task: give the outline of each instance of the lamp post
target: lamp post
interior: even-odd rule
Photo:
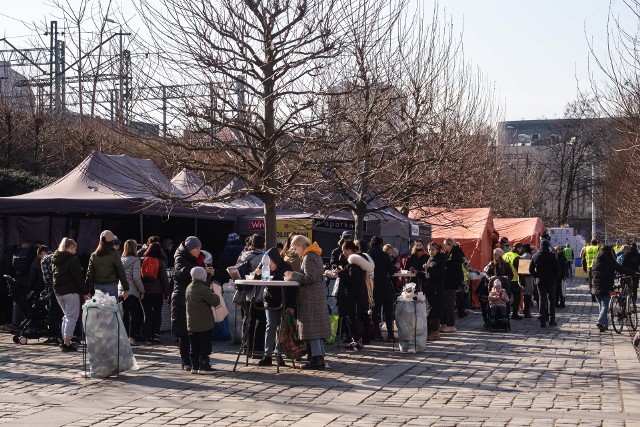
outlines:
[[[118,34],[119,36],[119,72],[118,70],[119,83],[116,115],[119,128],[124,126],[124,66],[123,43],[123,36],[122,25],[118,23],[118,22],[107,17],[104,21],[108,23],[118,24],[120,29]]]

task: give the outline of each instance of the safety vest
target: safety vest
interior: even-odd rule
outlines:
[[[585,247],[585,262],[586,266],[589,270],[592,266],[597,256],[598,250],[598,246],[592,245],[590,245]]]
[[[573,262],[574,256],[572,248],[568,247],[565,247],[563,250],[565,256],[569,262]]]
[[[508,252],[503,255],[503,259],[510,265],[513,272],[513,278],[510,280],[513,282],[518,282],[518,274],[516,268],[514,267],[514,263],[515,259],[519,257],[518,253],[511,251],[513,252]]]
[[[615,246],[613,249],[615,254],[616,254],[622,250],[622,246]]]

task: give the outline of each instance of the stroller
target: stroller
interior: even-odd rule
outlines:
[[[504,277],[489,277],[484,274],[476,291],[480,301],[481,305],[482,314],[484,322],[484,326],[487,330],[491,331],[495,329],[499,329],[507,331],[511,331],[510,319],[508,307],[507,305],[506,316],[499,312],[496,312],[496,316],[492,317],[490,313],[490,310],[488,302],[488,297],[490,289],[493,285],[493,283],[497,278],[503,283],[509,283],[508,278]],[[511,297],[511,293],[509,287],[504,287],[510,299]]]
[[[49,303],[53,293],[48,289],[39,296],[33,292],[29,292],[11,276],[4,275],[10,296],[14,302],[22,311],[25,315],[25,320],[21,322],[14,334],[13,339],[13,343],[25,345],[29,339],[39,339],[44,336],[48,336],[48,331]]]

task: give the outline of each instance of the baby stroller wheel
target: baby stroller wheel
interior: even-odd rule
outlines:
[[[22,346],[23,345],[27,344],[28,340],[28,338],[23,336],[20,336],[19,338],[19,342]]]
[[[13,338],[12,337],[14,343],[17,344],[20,342],[20,337],[18,335],[14,335]]]

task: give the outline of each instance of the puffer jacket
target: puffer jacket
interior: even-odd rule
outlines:
[[[180,337],[184,337],[188,335],[186,315],[185,292],[192,280],[190,271],[194,267],[199,266],[204,267],[204,256],[201,256],[197,259],[190,254],[188,250],[184,247],[184,243],[181,243],[174,255],[175,262],[174,267],[174,286],[171,298],[171,331],[174,336]]]
[[[463,261],[463,253],[460,247],[456,243],[452,248],[450,252],[447,255],[445,271],[445,279],[444,284],[446,289],[454,290],[459,288],[463,284],[464,278],[462,269]]]
[[[120,257],[115,250],[109,249],[106,254],[101,256],[94,252],[90,258],[85,283],[92,288],[96,284],[112,284],[120,282],[124,291],[129,291],[129,284]]]
[[[600,249],[592,266],[591,270],[592,284],[591,293],[595,296],[604,296],[608,295],[613,291],[615,275],[616,271],[622,274],[633,276],[636,272],[620,265],[609,251]]]
[[[61,252],[57,251],[53,254],[51,262],[52,266],[53,288],[55,295],[64,295],[74,293],[84,295],[89,293],[91,288],[86,283],[83,279],[83,271],[78,257],[70,252],[64,251]]]
[[[128,294],[139,299],[141,294],[145,293],[144,287],[141,280],[141,273],[140,275],[141,264],[140,259],[136,256],[121,257],[121,259],[128,283],[130,284]],[[119,282],[118,289],[120,293],[124,290],[121,282]]]

